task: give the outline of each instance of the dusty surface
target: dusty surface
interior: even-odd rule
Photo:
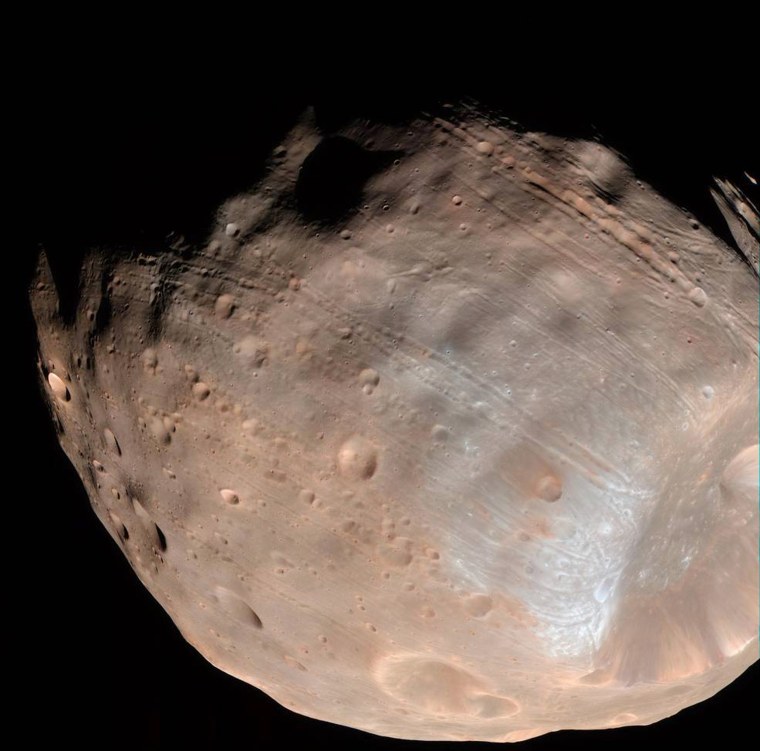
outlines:
[[[757,277],[738,255],[635,179],[621,159],[601,146],[515,132],[473,120],[461,125],[421,121],[408,128],[348,127],[340,138],[323,141],[305,121],[273,155],[269,174],[255,190],[225,203],[206,248],[191,248],[180,241],[147,256],[92,251],[84,261],[77,304],[61,306],[43,255],[32,297],[40,341],[40,367],[62,445],[79,472],[99,516],[148,588],[170,613],[182,632],[211,662],[304,714],[391,736],[515,741],[553,730],[650,723],[713,694],[758,658]]]

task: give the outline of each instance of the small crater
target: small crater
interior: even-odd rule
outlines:
[[[220,495],[223,500],[228,504],[233,505],[237,505],[240,501],[238,494],[233,490],[225,488],[220,490]]]
[[[249,604],[236,594],[230,590],[221,586],[217,586],[215,590],[217,599],[223,610],[242,623],[260,630],[263,626],[262,620]]]
[[[138,499],[132,498],[132,504],[134,512],[148,536],[153,546],[157,551],[164,552],[167,550],[167,543],[166,538],[163,532],[157,524],[153,520],[148,512]]]
[[[64,381],[59,376],[54,373],[49,373],[47,379],[50,387],[56,397],[61,401],[68,402],[71,397],[68,389]]]
[[[233,352],[244,360],[249,366],[257,369],[263,366],[266,362],[269,356],[269,347],[268,343],[259,337],[249,335],[233,345]]]
[[[537,497],[548,502],[555,502],[559,500],[562,495],[563,490],[561,480],[553,475],[546,475],[540,479],[536,486],[535,493]]]
[[[708,299],[707,295],[703,289],[699,287],[694,287],[688,294],[688,299],[698,307],[704,307]]]
[[[159,551],[164,552],[167,550],[167,543],[165,535],[161,529],[158,525],[154,523],[155,533]]]
[[[107,448],[119,457],[121,454],[121,450],[118,442],[112,431],[107,428],[104,431],[104,438]]]
[[[226,319],[231,316],[235,308],[235,300],[233,296],[228,294],[222,294],[216,300],[214,308],[216,316],[221,319]]]
[[[615,716],[612,721],[613,724],[616,725],[631,724],[639,720],[638,716],[632,713],[627,712],[623,712]]]
[[[202,382],[198,382],[193,385],[192,390],[193,394],[198,401],[204,401],[210,394],[210,389],[206,383]]]
[[[476,715],[485,719],[505,717],[510,717],[518,713],[520,709],[519,705],[514,701],[508,698],[486,694],[480,694],[470,698],[470,704]]]
[[[353,436],[340,447],[337,459],[339,471],[344,477],[354,480],[368,480],[375,474],[377,467],[377,452],[373,445],[362,436]]]
[[[594,591],[593,595],[597,602],[602,603],[606,602],[614,592],[618,577],[617,575],[609,575],[600,582]]]
[[[358,377],[358,381],[364,393],[368,395],[372,394],[380,379],[379,374],[374,369],[368,368],[361,371]]]
[[[315,498],[315,494],[313,491],[306,489],[302,489],[298,495],[298,502],[309,505],[313,504]]]
[[[450,432],[448,428],[442,425],[437,424],[432,427],[430,435],[432,440],[437,443],[444,443],[448,440],[450,436]]]
[[[171,435],[170,431],[167,427],[164,420],[157,416],[155,416],[150,421],[150,428],[151,432],[159,444],[165,445],[171,442]]]
[[[255,418],[243,420],[242,427],[243,431],[252,435],[257,435],[262,431],[262,427],[259,421]]]
[[[477,618],[484,618],[493,608],[493,604],[492,600],[489,596],[482,594],[475,594],[466,598],[464,602],[464,610],[471,616]]]
[[[129,539],[129,533],[126,526],[118,515],[111,511],[109,513],[112,523],[117,535],[123,544]]]

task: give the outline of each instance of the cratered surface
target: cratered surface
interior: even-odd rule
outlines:
[[[758,609],[757,276],[736,253],[634,177],[622,158],[599,144],[525,133],[472,116],[457,124],[425,118],[403,128],[357,124],[325,140],[304,120],[273,153],[267,174],[251,191],[227,200],[204,247],[175,242],[148,254],[91,249],[83,259],[75,304],[63,310],[44,254],[31,294],[40,343],[40,371],[63,447],[82,478],[96,512],[145,584],[189,640],[216,666],[262,689],[296,712],[386,735],[406,738],[516,741],[560,728],[591,728],[650,723],[708,697],[732,680],[757,658]]]

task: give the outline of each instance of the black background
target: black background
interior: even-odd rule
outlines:
[[[22,334],[14,375],[20,376],[12,409],[21,409],[21,490],[8,499],[14,515],[8,526],[24,552],[15,558],[8,580],[19,607],[11,607],[8,664],[21,660],[23,677],[7,679],[14,688],[19,712],[6,731],[20,729],[29,743],[39,740],[106,748],[273,748],[287,742],[362,749],[433,748],[432,744],[386,739],[297,716],[256,690],[214,669],[183,641],[166,614],[141,585],[91,510],[79,479],[58,447],[36,384],[34,327],[25,300],[25,282],[14,286],[13,310],[22,312],[11,328]],[[94,87],[52,95],[35,108],[20,152],[30,165],[17,187],[24,197],[22,273],[27,280],[35,248],[42,245],[59,259],[74,259],[88,246],[102,244],[130,249],[162,247],[168,232],[179,231],[192,241],[202,240],[218,203],[254,182],[265,156],[308,101],[316,102],[318,119],[326,133],[354,114],[399,122],[420,107],[435,109],[446,97],[432,96],[401,100],[387,96],[276,96],[250,103],[232,94],[213,107],[206,99],[176,93],[147,96],[127,88],[108,98]],[[641,177],[726,237],[706,189],[713,174],[741,179],[742,172],[759,164],[747,121],[738,115],[730,95],[703,86],[699,108],[668,97],[654,102],[638,97],[621,97],[614,107],[607,100],[570,101],[558,90],[544,89],[539,99],[470,91],[488,107],[532,127],[570,136],[599,137],[628,156]],[[759,671],[757,665],[714,698],[653,726],[609,731],[556,733],[521,744],[528,750],[669,743],[724,743],[727,735],[753,737]],[[485,744],[438,743],[435,749],[489,747]]]

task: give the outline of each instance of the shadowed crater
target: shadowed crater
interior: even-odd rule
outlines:
[[[364,185],[371,176],[401,155],[395,152],[371,152],[351,140],[340,136],[329,136],[321,141],[306,158],[301,167],[295,190],[298,209],[309,220],[327,223],[335,222],[358,205],[362,198]]]

